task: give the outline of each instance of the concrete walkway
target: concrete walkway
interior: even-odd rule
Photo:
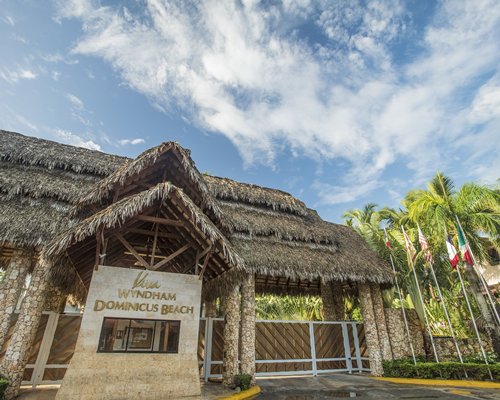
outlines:
[[[463,388],[421,386],[406,384],[398,384],[390,382],[375,380],[367,375],[355,374],[351,375],[345,374],[336,374],[327,376],[311,377],[265,378],[258,379],[257,383],[262,389],[262,393],[256,400],[317,400],[343,398],[378,399],[451,399],[500,399],[500,390],[494,389]]]
[[[21,391],[18,400],[54,400],[58,389],[60,385],[42,385],[33,390],[30,386],[21,387]],[[198,399],[203,400],[215,400],[235,393],[234,391],[223,387],[221,383],[209,383],[202,383],[202,396]]]

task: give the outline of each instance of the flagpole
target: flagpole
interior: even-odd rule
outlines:
[[[422,305],[424,315],[424,319],[433,350],[436,362],[439,363],[439,358],[436,349],[432,333],[428,319],[424,301],[423,297],[418,280],[414,266],[412,256],[408,253],[409,256],[408,259],[410,267],[413,272],[414,277],[420,301]],[[401,228],[403,232],[404,236],[407,236],[403,226],[401,224]]]
[[[398,293],[400,300],[401,307],[403,318],[408,339],[411,351],[414,364],[415,366],[417,363],[415,353],[413,345],[410,331],[407,317],[403,301],[403,296],[398,281],[397,273],[395,267],[392,255],[392,252],[390,252],[390,259],[395,279],[395,282]],[[385,226],[384,231],[386,239],[386,244],[388,241],[388,237]]]
[[[433,266],[433,262],[431,257],[431,259],[427,261],[430,268],[434,283],[437,289],[438,293],[445,316],[447,323],[449,327],[452,338],[461,364],[464,363],[461,351],[457,341],[456,337],[447,308],[446,304],[439,285]],[[464,368],[465,377],[468,378],[467,370]],[[418,228],[420,234],[421,232],[420,228],[417,222],[417,226]],[[426,241],[424,237],[425,243]],[[421,246],[422,249],[422,243]],[[429,251],[429,249],[426,250]],[[423,232],[422,235],[423,237]]]
[[[490,292],[489,288],[482,274],[478,269],[479,264],[477,263],[474,255],[470,247],[469,242],[462,227],[459,218],[455,213],[456,220],[461,231],[462,231],[466,245],[470,253],[472,258],[473,264],[472,268],[478,277],[481,282],[483,286],[494,314],[496,321],[497,325],[500,325],[500,317],[496,308],[496,303],[493,299]]]
[[[476,335],[479,343],[483,358],[484,358],[485,363],[487,366],[488,370],[491,380],[493,380],[493,378],[489,365],[485,351],[483,345],[477,326],[469,300],[467,294],[465,287],[460,270],[460,265],[457,265],[456,271],[457,270],[461,285],[467,305],[470,314],[474,329]]]

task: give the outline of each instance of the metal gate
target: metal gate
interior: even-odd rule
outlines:
[[[364,371],[369,371],[368,358],[363,323],[348,321],[331,322],[256,320],[256,376],[294,375],[311,375],[315,376],[322,373]],[[200,322],[200,335],[198,356],[201,374],[205,380],[222,377],[223,343],[223,318],[202,318]]]

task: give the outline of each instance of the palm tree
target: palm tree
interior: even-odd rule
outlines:
[[[457,233],[456,218],[460,220],[467,239],[474,254],[479,262],[489,261],[488,249],[492,246],[496,249],[500,250],[500,193],[499,188],[492,188],[474,183],[466,183],[457,191],[454,186],[453,181],[439,171],[428,185],[426,190],[415,190],[408,193],[403,203],[408,211],[408,216],[413,222],[422,224],[426,229],[434,248],[440,250],[442,254],[446,254],[443,239],[447,233]],[[482,293],[482,288],[478,276],[471,268],[466,268],[466,274],[471,284],[470,288],[486,322],[486,328],[491,337],[496,353],[500,355],[500,328],[496,323],[485,299]]]

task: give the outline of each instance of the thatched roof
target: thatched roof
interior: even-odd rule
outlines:
[[[21,247],[35,247],[42,246],[49,241],[58,233],[70,226],[75,222],[68,217],[69,207],[68,203],[59,202],[44,198],[34,198],[28,197],[10,198],[4,194],[0,194],[0,243],[14,245]]]
[[[117,194],[119,198],[142,190],[146,187],[155,185],[158,183],[168,181],[182,188],[199,207],[219,221],[223,219],[218,205],[208,191],[206,184],[190,156],[190,152],[174,142],[166,142],[144,152],[135,159],[124,162],[112,173],[101,181],[91,190],[82,194],[78,200],[76,208],[77,212],[93,204],[108,204],[113,194]]]
[[[12,199],[21,196],[25,196],[36,199],[43,198],[52,198],[58,201],[73,203],[84,192],[91,190],[99,180],[98,176],[70,171],[61,169],[49,169],[39,166],[32,166],[4,161],[0,161],[0,191]]]
[[[103,176],[108,175],[126,160],[126,158],[101,152],[63,144],[47,140],[22,135],[18,133],[8,131],[0,130],[0,160],[33,166],[41,166],[50,169],[55,169],[70,170],[77,173],[85,173]]]
[[[82,148],[60,144],[52,141],[24,136],[17,133],[0,130],[0,245],[28,247],[36,247],[48,242],[58,233],[75,222],[68,214],[75,199],[95,185],[104,175],[108,174],[123,162],[124,158]]]
[[[258,276],[284,277],[280,284],[285,292],[290,284],[312,291],[319,291],[320,280],[353,281],[384,283],[392,282],[392,273],[389,267],[366,243],[359,234],[349,227],[323,221],[315,211],[307,208],[304,204],[286,192],[265,188],[259,188],[254,185],[242,184],[226,178],[206,176],[211,192],[219,201],[224,215],[231,227],[229,237],[239,255],[245,260],[246,269],[253,272]],[[263,279],[258,279],[257,287],[263,290],[275,290],[276,281]],[[265,281],[268,287],[258,284]]]
[[[170,197],[175,195],[190,212],[193,224],[197,225],[212,243],[219,243],[224,254],[231,265],[242,269],[243,261],[232,249],[230,243],[219,230],[182,190],[167,181],[149,189],[123,199],[96,213],[60,234],[44,247],[43,256],[49,257],[63,253],[73,244],[95,236],[100,229],[112,229],[122,226],[131,218],[140,214],[145,210],[157,203],[166,201]]]
[[[227,178],[223,178],[207,175],[203,176],[212,194],[217,198],[221,200],[227,200],[240,203],[246,203],[271,209],[275,211],[281,211],[304,216],[307,215],[307,210],[305,205],[302,201],[283,191],[235,181]]]
[[[161,214],[170,221],[177,221],[177,233],[174,228],[159,233],[165,238],[163,247],[159,246],[155,256],[166,258],[187,241],[191,249],[163,266],[162,270],[177,272],[194,272],[196,256],[204,249],[213,246],[213,253],[207,265],[207,273],[203,276],[206,281],[232,268],[239,270],[244,269],[244,262],[234,250],[231,244],[211,221],[183,191],[169,182],[163,182],[149,189],[122,199],[76,224],[58,235],[43,248],[42,257],[56,261],[52,274],[53,280],[61,286],[68,285],[67,274],[72,272],[68,265],[73,265],[81,283],[88,288],[95,263],[96,234],[103,235],[109,242],[106,252],[106,261],[115,266],[127,259],[125,265],[130,266],[134,265],[135,260],[124,248],[122,243],[113,236],[118,232],[135,247],[137,251],[149,254],[147,238],[143,236],[143,232],[154,232],[155,227],[150,220]],[[143,246],[142,251],[137,246]]]
[[[168,142],[147,151],[134,160],[24,136],[0,130],[0,244],[42,246],[66,228],[77,223],[68,215],[71,205],[78,202],[79,218],[87,217],[90,204],[100,210],[58,238],[46,252],[51,253],[61,252],[71,244],[81,240],[91,249],[93,236],[98,226],[109,229],[149,204],[171,194],[191,211],[196,224],[202,227],[203,234],[213,238],[224,235],[221,253],[228,252],[233,263],[256,275],[263,291],[266,285],[294,285],[312,290],[319,290],[319,280],[366,281],[384,283],[392,281],[391,270],[367,245],[352,228],[323,221],[314,210],[308,209],[304,203],[286,192],[207,175],[201,175],[190,158],[190,154],[176,143]],[[240,273],[223,273],[224,267],[212,276],[223,274],[213,284],[224,279],[235,279]],[[283,278],[274,280],[264,279],[263,276]],[[243,262],[234,261],[241,255]]]

